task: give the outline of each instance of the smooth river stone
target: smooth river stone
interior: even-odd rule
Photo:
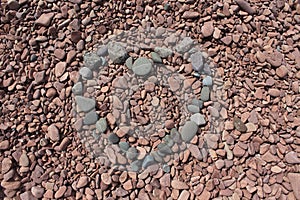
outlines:
[[[186,142],[190,142],[196,134],[198,130],[198,127],[196,123],[192,121],[187,121],[183,127],[182,126],[181,134],[181,138]]]
[[[150,60],[146,58],[142,57],[140,58],[138,58],[134,63],[132,67],[132,69],[135,74],[140,76],[144,76],[150,73],[152,69],[152,64]]]
[[[76,102],[78,107],[79,111],[87,112],[90,111],[95,108],[96,103],[94,99],[88,98],[81,96],[76,96],[75,99]]]

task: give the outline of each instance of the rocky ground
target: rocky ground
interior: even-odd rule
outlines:
[[[178,199],[182,200],[195,199],[205,200],[212,199],[300,199],[300,151],[299,147],[300,139],[300,51],[300,2],[296,0],[225,0],[221,1],[183,0],[176,1],[158,0],[107,1],[97,0],[88,1],[76,0],[63,1],[47,0],[10,0],[2,1],[0,13],[0,106],[0,162],[0,199]],[[177,57],[165,57],[161,62],[170,64],[177,71],[190,78],[187,82],[204,103],[204,107],[195,107],[195,102],[189,105],[189,111],[197,115],[189,123],[183,124],[181,139],[189,143],[188,148],[175,145],[173,136],[171,149],[182,149],[181,153],[174,160],[164,160],[168,164],[163,167],[155,164],[142,171],[118,170],[112,169],[108,160],[96,161],[78,133],[80,128],[73,111],[78,80],[80,76],[88,78],[90,72],[86,69],[82,71],[86,53],[98,50],[97,54],[102,55],[97,45],[118,30],[130,30],[134,28],[143,32],[152,26],[155,31],[168,30],[190,37],[199,44],[207,54],[218,77],[223,81],[222,96],[226,97],[217,110],[210,106],[212,102],[202,96],[208,83],[197,77],[195,67]],[[148,123],[140,112],[141,98],[151,107],[156,107],[162,101],[171,106],[164,119],[167,133],[180,124],[176,99],[172,99],[169,91],[153,88],[150,81],[144,91],[153,92],[149,97],[141,92],[133,95],[132,110],[138,123]],[[118,81],[109,80],[98,92],[89,90],[88,94],[95,94],[97,98],[96,113],[101,119],[96,130],[114,130],[115,117],[104,104],[107,95]],[[141,145],[137,150],[148,152],[153,146],[159,146],[165,133],[161,132],[147,140],[134,137],[123,138],[124,133],[119,131],[114,135],[106,136],[111,143]],[[215,122],[206,117],[209,110],[214,117],[221,115],[225,123],[220,133],[214,134],[209,132],[208,125]],[[131,55],[135,59],[142,55],[150,55],[153,61],[160,62],[160,57],[144,46],[145,51],[135,52]],[[139,64],[133,63],[132,70],[136,74],[149,73],[139,69]],[[102,75],[116,78],[120,71],[114,71],[115,64],[110,73]],[[200,109],[207,122],[207,126],[199,127],[194,124],[203,125],[203,119],[199,116]],[[142,63],[151,71],[153,63],[144,60]],[[175,94],[178,85],[171,78],[172,90]],[[211,147],[200,152],[207,143]],[[163,99],[153,98],[153,95],[163,96]],[[145,165],[151,162],[149,156]]]

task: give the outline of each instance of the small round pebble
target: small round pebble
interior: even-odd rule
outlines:
[[[111,142],[113,144],[117,144],[118,143],[120,139],[119,138],[115,133],[111,133],[108,137],[109,142]]]

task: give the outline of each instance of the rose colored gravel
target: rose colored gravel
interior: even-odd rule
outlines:
[[[218,199],[300,199],[300,175],[299,171],[300,157],[300,87],[300,45],[300,2],[279,0],[273,1],[260,1],[240,0],[218,1],[183,0],[175,1],[102,1],[98,0],[88,1],[76,0],[64,1],[42,0],[10,0],[1,2],[0,11],[0,193],[0,199],[125,199],[197,199],[201,200]],[[224,130],[217,136],[205,131],[193,138],[191,147],[186,149],[172,165],[169,174],[158,168],[140,173],[116,171],[109,168],[106,160],[97,163],[88,153],[76,133],[76,128],[80,127],[80,122],[74,123],[72,116],[72,86],[77,82],[79,69],[83,64],[83,54],[92,50],[99,40],[105,38],[116,29],[127,30],[132,27],[144,28],[148,24],[156,28],[160,26],[183,33],[190,36],[201,44],[215,64],[217,75],[224,80],[224,93],[225,99],[220,114],[225,120]],[[199,149],[194,147],[203,145],[204,140],[211,145],[206,160],[198,161]],[[168,128],[174,127],[173,121],[166,121]],[[109,124],[113,123],[114,118],[110,114],[108,118]],[[186,80],[185,84],[192,85],[195,80]],[[185,66],[184,71],[191,72],[191,66]]]

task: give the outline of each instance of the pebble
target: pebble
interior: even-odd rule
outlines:
[[[202,71],[202,70],[204,66],[204,60],[203,56],[201,52],[197,52],[195,53],[190,56],[192,67],[195,71],[199,72]]]
[[[60,140],[60,136],[59,131],[55,124],[51,124],[48,128],[47,131],[48,129],[47,133],[47,137],[54,142],[56,142]]]
[[[96,123],[96,128],[100,133],[104,133],[106,131],[107,127],[107,123],[106,118],[100,118]]]
[[[235,0],[235,1],[241,9],[248,13],[248,14],[252,15],[256,13],[255,9],[251,7],[249,3],[245,0]]]
[[[89,178],[86,176],[81,176],[78,181],[76,186],[78,189],[81,188],[85,187],[88,183],[89,182]]]
[[[119,143],[119,148],[124,152],[126,152],[129,148],[129,143],[127,142],[122,142],[124,141],[120,142]]]
[[[12,181],[10,182],[2,181],[1,184],[2,187],[7,190],[19,190],[21,185],[21,182],[19,181]]]
[[[269,95],[273,97],[277,97],[280,96],[280,90],[273,88],[272,88],[268,90]]]
[[[138,156],[138,152],[136,148],[135,147],[131,147],[127,150],[126,155],[126,157],[131,160],[133,160]]]
[[[102,180],[104,184],[109,185],[112,183],[112,179],[110,174],[108,173],[102,173],[101,176],[101,180]]]
[[[202,88],[201,91],[200,97],[203,102],[208,101],[210,98],[210,91],[209,87],[206,86]]]
[[[181,134],[181,138],[186,142],[187,142],[191,141],[196,134],[198,130],[198,127],[196,123],[192,121],[187,121],[183,127],[182,126]]]
[[[217,149],[218,145],[219,135],[211,133],[207,134],[206,135],[205,133],[204,138],[206,142],[208,147],[213,149]]]
[[[81,96],[76,96],[75,99],[76,102],[78,107],[79,111],[88,112],[95,108],[96,103],[94,99],[88,98]]]
[[[55,14],[53,13],[45,13],[41,15],[35,22],[36,24],[47,27],[50,25],[51,21]]]
[[[131,170],[135,172],[140,171],[138,170],[142,167],[140,167],[141,165],[141,161],[140,160],[136,160],[134,161],[130,164]]]
[[[116,42],[109,42],[108,45],[108,51],[109,57],[113,62],[113,63],[117,64],[121,64],[125,62],[128,56],[126,49],[120,44]]]
[[[190,195],[189,191],[185,190],[184,190],[180,193],[180,197],[179,195],[178,200],[188,200],[190,196]]]
[[[60,186],[58,190],[55,192],[54,197],[55,199],[59,199],[59,198],[63,197],[63,196],[65,193],[67,189],[67,187],[65,186]]]
[[[170,173],[171,168],[170,167],[169,165],[165,164],[164,164],[162,168],[165,173]],[[170,181],[170,180],[169,179],[169,181]],[[169,184],[170,186],[170,183]]]
[[[84,66],[90,69],[91,70],[99,68],[103,63],[102,62],[102,58],[100,57],[95,53],[87,53],[85,54],[84,54],[83,58],[84,62]]]
[[[165,155],[173,153],[172,152],[172,151],[169,146],[165,143],[161,143],[157,146],[158,152],[162,153],[160,154],[165,154]]]
[[[73,91],[74,95],[82,95],[83,91],[83,86],[82,82],[77,82],[72,88],[72,93]]]
[[[192,119],[190,120],[194,122],[199,126],[201,126],[206,124],[206,121],[203,115],[199,113],[196,113],[192,115],[190,119]]]
[[[287,76],[288,72],[288,69],[284,66],[283,65],[279,67],[276,69],[276,75],[281,78],[285,78],[283,77]]]
[[[184,37],[176,46],[175,48],[178,53],[184,54],[184,53],[189,51],[192,47],[194,43],[193,39],[189,37]]]
[[[171,129],[174,128],[175,124],[173,119],[169,120],[166,120],[165,125],[165,126],[167,129]]]
[[[298,157],[297,153],[293,151],[290,152],[285,155],[285,159],[287,163],[292,164],[298,164],[300,163],[300,159]]]
[[[86,114],[83,120],[83,122],[85,125],[89,125],[94,124],[97,122],[98,118],[98,117],[97,113],[93,110],[87,113]]]
[[[142,166],[144,169],[151,165],[155,163],[153,156],[149,155],[147,155],[144,159],[142,165]]]
[[[189,189],[189,186],[184,182],[177,180],[172,180],[171,183],[172,188],[175,189],[182,190]]]
[[[241,132],[246,132],[247,130],[247,129],[246,125],[241,121],[242,120],[236,117],[234,117],[233,123],[235,128],[237,128],[235,129]]]
[[[194,113],[199,113],[200,111],[200,110],[199,106],[193,105],[188,105],[187,108],[189,112]]]
[[[241,157],[245,154],[245,150],[240,147],[239,145],[235,145],[233,149],[233,154],[237,157]]]
[[[154,63],[162,63],[162,59],[159,54],[155,52],[151,52],[151,57]]]
[[[20,6],[19,2],[15,0],[8,0],[7,3],[8,8],[11,10],[18,10]]]
[[[202,84],[203,82],[203,86],[208,86],[208,87],[212,86],[213,82],[213,80],[211,76],[207,76],[203,79]]]
[[[182,16],[182,18],[187,19],[194,19],[199,17],[201,15],[197,12],[193,11],[185,11]]]
[[[45,189],[39,186],[34,186],[31,188],[31,192],[34,197],[38,198],[42,198],[45,192]]]
[[[12,166],[12,162],[10,158],[4,158],[2,161],[1,169],[1,173],[4,174],[8,172],[11,168]]]
[[[232,36],[229,35],[224,37],[220,40],[226,45],[230,45],[232,41]]]
[[[170,49],[162,47],[155,47],[154,50],[161,58],[167,58],[167,57],[172,55],[173,53],[174,52]]]
[[[29,166],[29,159],[26,153],[22,153],[21,157],[20,155],[19,164],[20,166],[25,167]]]
[[[213,35],[214,29],[213,21],[207,21],[209,22],[205,22],[201,29],[201,32],[204,37],[208,37]]]
[[[64,50],[62,49],[55,49],[54,53],[55,57],[56,57],[60,60],[63,60],[64,59],[66,54]]]
[[[8,140],[4,140],[0,142],[0,150],[7,150],[9,148],[10,144]]]
[[[79,71],[79,74],[85,79],[92,79],[93,77],[93,73],[90,69],[86,67],[82,67]]]
[[[120,139],[115,133],[111,133],[108,137],[109,142],[113,144],[117,144],[120,140]]]
[[[296,198],[296,199],[300,199],[300,173],[288,173],[288,175],[287,175],[289,180],[292,187],[293,192]]]
[[[152,69],[152,64],[149,59],[143,57],[136,59],[132,67],[132,69],[135,74],[140,76],[144,76],[150,73]]]
[[[66,62],[60,62],[56,64],[55,67],[55,76],[58,78],[62,76],[65,71],[66,67]]]
[[[203,101],[201,100],[199,100],[195,98],[193,99],[192,100],[191,104],[194,105],[198,106],[200,110],[201,109],[203,108]]]
[[[126,65],[128,69],[132,69],[133,63],[133,58],[132,57],[128,57],[125,62],[125,66]]]

